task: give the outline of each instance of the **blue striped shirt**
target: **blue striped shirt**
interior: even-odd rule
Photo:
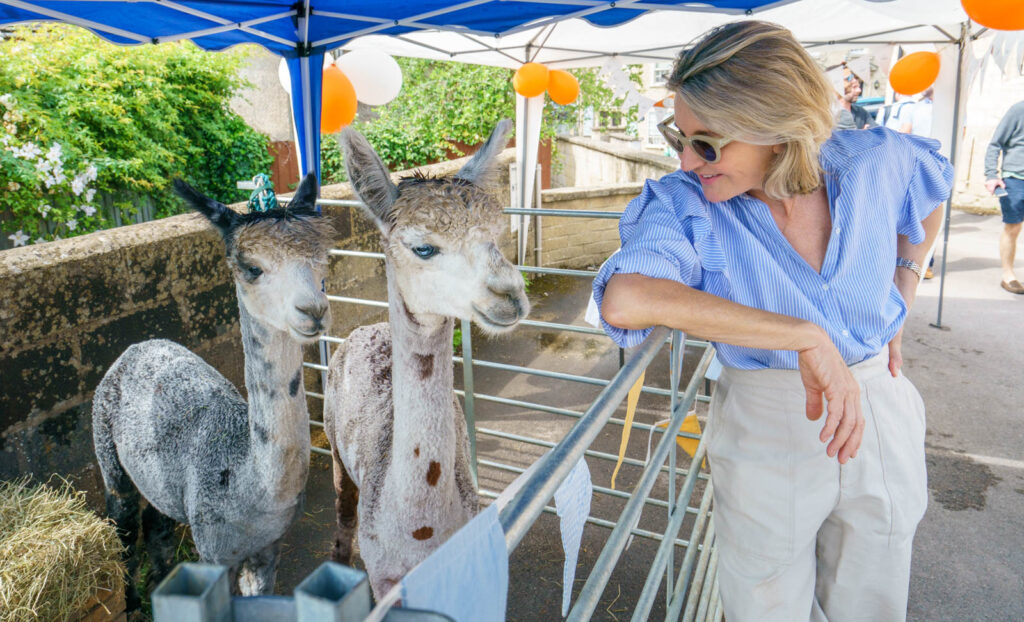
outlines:
[[[878,354],[899,331],[908,308],[893,281],[898,234],[906,235],[914,245],[923,242],[925,233],[921,221],[949,196],[953,180],[953,167],[938,151],[938,141],[876,129],[836,131],[819,152],[833,225],[820,274],[813,269],[781,234],[766,204],[745,194],[720,203],[708,203],[695,174],[679,171],[646,183],[642,193],[629,204],[620,222],[622,249],[605,263],[594,282],[594,296],[599,309],[608,279],[615,273],[633,273],[674,281],[744,305],[810,321],[824,328],[848,364],[854,364]],[[798,355],[794,351],[758,349],[715,343],[722,364],[739,369],[797,369]],[[607,334],[623,348],[639,344],[652,329],[624,330],[601,320]]]

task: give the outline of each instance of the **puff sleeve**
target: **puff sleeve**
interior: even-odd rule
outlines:
[[[923,243],[925,233],[921,223],[939,204],[948,198],[953,182],[954,170],[948,159],[938,153],[939,142],[935,140],[911,135],[900,136],[908,143],[911,156],[914,160],[904,200],[897,220],[897,233],[907,236],[912,244]]]
[[[593,283],[594,300],[600,310],[608,280],[616,273],[639,274],[653,278],[672,280],[696,288],[701,286],[704,266],[700,251],[712,235],[710,222],[702,199],[691,181],[678,171],[659,180],[646,182],[642,193],[627,206],[619,225],[622,248],[604,263]],[[607,335],[623,348],[640,344],[652,329],[629,330],[611,326],[601,317],[601,324]]]

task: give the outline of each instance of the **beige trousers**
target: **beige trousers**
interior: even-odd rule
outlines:
[[[811,422],[805,416],[806,395],[797,370],[723,370],[712,400],[707,444],[714,487],[714,516],[719,554],[718,575],[727,622],[899,621],[906,618],[912,540],[927,503],[924,405],[917,391],[905,377],[892,378],[887,369],[887,351],[850,369],[859,383],[866,428],[857,456],[843,465],[826,455],[826,445],[818,439],[825,418]]]

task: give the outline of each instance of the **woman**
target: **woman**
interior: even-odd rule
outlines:
[[[900,371],[900,331],[920,278],[920,264],[938,229],[942,211],[935,209],[951,189],[952,169],[931,141],[881,129],[832,132],[832,89],[820,70],[785,28],[750,20],[720,27],[680,54],[668,85],[675,93],[674,128],[663,122],[662,133],[679,154],[681,170],[646,185],[641,195],[630,204],[621,221],[622,250],[606,262],[593,286],[606,331],[622,346],[637,345],[655,324],[669,326],[713,341],[724,368],[713,397],[707,443],[713,478],[721,592],[727,621],[894,620],[905,619],[912,538],[926,505],[923,402]],[[823,427],[816,422],[827,409]]]

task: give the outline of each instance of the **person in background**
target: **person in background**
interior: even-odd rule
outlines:
[[[658,324],[712,340],[723,368],[712,399],[705,441],[711,468],[718,553],[718,578],[726,619],[733,622],[899,621],[906,617],[913,535],[927,505],[924,402],[901,371],[901,328],[920,282],[920,264],[940,225],[942,211],[934,209],[950,192],[954,172],[934,141],[881,129],[833,132],[834,88],[789,30],[764,22],[743,20],[716,28],[678,56],[667,85],[675,94],[674,113],[658,126],[678,154],[681,170],[649,182],[620,218],[621,249],[601,267],[592,287],[605,332],[622,347],[639,345]]]
[[[920,99],[912,106],[912,115],[910,128],[902,131],[925,137],[932,137],[932,130],[933,88],[930,87],[922,93]]]
[[[1012,105],[996,128],[987,150],[984,165],[987,191],[999,195],[1004,226],[999,245],[1002,270],[1001,288],[1016,294],[1024,294],[1024,287],[1015,275],[1014,266],[1017,241],[1024,218],[1024,101]],[[1003,159],[1000,167],[1000,153]]]
[[[858,76],[847,69],[844,69],[844,94],[839,97],[839,108],[837,112],[835,129],[867,129],[878,125],[865,109],[855,103],[859,98],[862,92],[862,82]]]
[[[902,133],[910,133],[912,126],[912,114],[915,103],[912,96],[896,93],[894,103],[879,110],[876,120],[877,124]]]

